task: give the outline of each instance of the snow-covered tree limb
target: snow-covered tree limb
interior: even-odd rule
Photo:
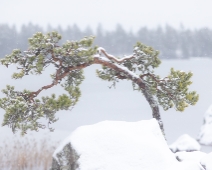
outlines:
[[[68,41],[61,46],[57,45],[62,36],[56,32],[52,32],[45,35],[41,33],[36,33],[33,37],[29,39],[29,49],[23,53],[19,50],[13,50],[12,54],[8,55],[0,61],[2,65],[8,66],[12,64],[17,64],[19,72],[12,75],[13,79],[19,79],[30,74],[42,74],[48,66],[53,65],[55,68],[55,73],[51,74],[52,79],[52,83],[44,86],[35,91],[24,90],[22,91],[15,91],[14,87],[9,85],[2,91],[7,97],[0,99],[0,107],[4,109],[5,113],[3,125],[7,125],[11,127],[14,133],[19,128],[23,135],[28,130],[37,130],[40,128],[45,128],[45,126],[39,123],[38,120],[45,117],[48,121],[48,125],[56,121],[55,113],[60,110],[67,110],[76,104],[81,94],[79,86],[84,79],[83,73],[83,69],[91,65],[96,64],[102,65],[102,69],[97,70],[97,75],[104,80],[111,81],[115,85],[120,79],[126,79],[131,81],[134,89],[143,93],[151,108],[153,117],[157,119],[162,131],[164,132],[162,120],[160,119],[159,104],[166,110],[175,105],[176,110],[183,111],[189,104],[194,105],[198,99],[198,95],[194,92],[188,92],[188,87],[191,83],[190,79],[193,74],[171,69],[170,75],[162,79],[157,75],[154,74],[154,68],[159,66],[161,62],[158,57],[159,52],[139,42],[135,46],[133,50],[133,54],[120,59],[112,55],[107,53],[105,49],[101,47],[92,47],[94,37],[86,37],[78,41]],[[50,88],[60,83],[63,88],[68,94],[63,94],[57,97],[54,94],[50,97],[42,97],[42,101],[38,97],[42,91]]]

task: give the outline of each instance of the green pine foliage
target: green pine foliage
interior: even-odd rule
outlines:
[[[170,108],[174,107],[178,111],[184,111],[184,109],[190,105],[195,105],[199,98],[199,95],[194,91],[189,92],[188,87],[192,84],[191,80],[190,80],[193,74],[190,72],[187,73],[179,70],[175,71],[172,67],[170,73],[166,78],[161,79],[159,75],[154,75],[154,68],[159,67],[161,62],[159,58],[158,59],[159,52],[150,47],[138,42],[134,47],[134,57],[132,59],[124,61],[121,65],[127,68],[131,71],[140,75],[140,77],[144,82],[148,88],[147,88],[150,93],[155,96],[159,105],[163,107],[164,110],[168,110]],[[129,79],[127,75],[116,71],[108,67],[103,66],[101,70],[97,70],[97,74],[101,79],[106,80],[112,82],[112,86],[115,86],[119,79]],[[134,82],[132,82],[133,89],[142,92],[141,88]]]
[[[44,128],[58,120],[55,117],[55,113],[60,110],[67,110],[76,104],[81,94],[79,86],[84,79],[83,70],[79,69],[72,69],[72,68],[82,64],[89,65],[93,60],[93,56],[96,52],[97,47],[91,47],[94,37],[86,37],[79,41],[68,41],[60,47],[58,43],[62,36],[56,32],[47,33],[46,35],[39,32],[34,34],[32,38],[29,38],[29,50],[22,52],[17,49],[13,50],[12,54],[6,56],[2,59],[0,61],[2,65],[8,66],[15,63],[20,72],[12,74],[12,78],[19,79],[30,74],[42,74],[46,67],[53,64],[56,68],[56,72],[50,75],[53,80],[52,86],[60,83],[61,85],[67,93],[57,97],[53,94],[49,97],[42,97],[42,99],[37,98],[38,93],[34,93],[26,90],[20,91],[15,91],[14,87],[9,85],[2,91],[6,96],[0,100],[0,107],[5,110],[4,120],[2,124],[3,126],[7,125],[12,128],[12,131],[21,130],[22,135],[29,130],[37,130],[40,128]],[[38,122],[43,118],[48,119],[48,124],[44,125]],[[49,126],[50,131],[52,130]]]
[[[11,54],[0,60],[1,64],[7,67],[12,64],[16,64],[20,71],[12,75],[12,78],[19,79],[30,74],[42,74],[48,66],[52,65],[56,68],[55,72],[50,75],[52,79],[52,83],[39,89],[38,91],[22,90],[24,91],[16,91],[14,87],[9,85],[4,89],[2,91],[6,97],[0,99],[0,107],[5,110],[4,120],[2,125],[11,127],[13,132],[20,130],[23,135],[29,130],[33,130],[38,131],[39,128],[48,128],[52,131],[54,130],[48,126],[58,120],[55,116],[56,112],[63,110],[67,110],[76,105],[81,95],[80,85],[84,79],[83,68],[95,64],[95,57],[98,56],[97,47],[92,46],[94,39],[92,36],[84,38],[78,41],[68,41],[59,47],[59,41],[63,37],[55,31],[45,34],[39,32],[33,35],[33,37],[29,39],[29,47],[27,51],[22,51],[17,49],[13,50]],[[174,106],[177,111],[182,111],[189,105],[194,105],[198,100],[198,95],[194,92],[189,92],[187,87],[192,83],[190,80],[192,76],[191,72],[187,73],[180,71],[176,71],[172,68],[170,75],[162,79],[157,75],[154,74],[154,68],[158,67],[162,61],[158,58],[159,52],[150,47],[138,42],[134,47],[132,57],[124,59],[123,61],[117,63],[113,60],[104,60],[109,63],[106,67],[104,64],[101,70],[97,70],[97,74],[101,79],[113,82],[114,86],[121,79],[132,80],[133,89],[139,91],[146,90],[157,98],[157,103],[163,107],[166,110]],[[54,94],[42,98],[38,97],[42,90],[50,88],[60,83],[66,93],[58,96]],[[135,79],[140,79],[145,86],[145,89],[141,89],[136,83]],[[111,64],[126,71],[120,71],[107,66]],[[45,125],[39,122],[40,119],[47,119],[48,123]],[[131,73],[132,78],[128,78]]]
[[[199,98],[199,94],[198,96],[195,91],[191,91],[191,92],[188,91],[188,87],[192,84],[191,80],[190,80],[193,74],[191,72],[185,73],[187,72],[177,70],[176,72],[172,67],[169,75],[158,83],[158,87],[156,91],[156,95],[158,99],[158,103],[165,109],[163,110],[167,110],[172,107],[175,106],[175,109],[179,111],[184,111],[184,109],[190,105],[195,105]]]

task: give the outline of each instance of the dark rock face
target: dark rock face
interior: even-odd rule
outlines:
[[[71,143],[69,143],[65,145],[62,150],[55,154],[55,155],[52,160],[52,168],[51,166],[50,170],[76,170],[78,167],[77,160],[79,159],[79,155],[77,155],[76,151],[72,148]]]

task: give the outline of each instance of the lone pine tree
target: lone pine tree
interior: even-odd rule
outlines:
[[[55,113],[60,110],[66,110],[75,105],[78,101],[81,94],[79,86],[84,79],[83,72],[83,68],[87,67],[94,64],[98,64],[102,65],[102,69],[97,70],[97,74],[101,79],[109,81],[114,85],[120,80],[125,79],[132,81],[133,89],[142,93],[148,102],[152,110],[152,115],[158,122],[163,133],[164,133],[163,123],[162,123],[159,110],[159,104],[165,111],[173,107],[178,111],[183,111],[189,105],[194,105],[198,100],[198,96],[195,91],[189,92],[188,87],[191,83],[192,72],[175,71],[172,67],[169,76],[161,78],[154,73],[154,68],[158,67],[161,62],[158,57],[159,52],[150,47],[138,42],[133,49],[132,55],[126,56],[119,58],[107,53],[105,49],[101,47],[91,46],[95,37],[85,37],[78,41],[68,41],[61,46],[57,45],[62,36],[55,32],[50,32],[45,35],[39,32],[29,39],[29,46],[28,50],[22,52],[16,48],[11,54],[0,60],[1,64],[7,66],[13,64],[17,64],[20,72],[12,74],[12,78],[19,79],[30,74],[42,74],[48,66],[53,65],[55,69],[55,73],[51,74],[52,82],[51,84],[41,87],[36,91],[25,90],[17,92],[13,86],[7,85],[6,89],[1,90],[7,96],[0,99],[0,107],[5,110],[4,119],[2,125],[11,127],[13,132],[20,130],[23,135],[28,130],[33,130],[37,131],[40,128],[45,128],[46,126],[38,121],[42,118],[48,119],[48,125],[57,121]],[[67,93],[57,96],[54,94],[45,97],[37,98],[44,89],[48,89],[59,84],[59,82]]]

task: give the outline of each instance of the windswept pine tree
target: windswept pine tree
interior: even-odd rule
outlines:
[[[27,75],[36,74],[41,74],[45,72],[45,68],[53,65],[56,71],[51,74],[52,82],[42,87],[39,87],[37,91],[32,91],[28,90],[18,91],[13,86],[9,85],[2,91],[6,96],[0,99],[0,107],[5,110],[3,126],[7,125],[12,128],[12,131],[21,130],[23,135],[29,130],[36,130],[47,127],[38,120],[45,117],[48,121],[48,125],[57,121],[55,113],[61,110],[67,110],[77,104],[81,94],[80,89],[80,85],[84,78],[83,73],[83,69],[91,65],[96,64],[102,65],[102,69],[97,70],[97,74],[101,79],[112,82],[112,86],[124,79],[131,81],[133,89],[143,94],[152,109],[152,115],[158,122],[163,133],[164,129],[159,110],[159,104],[165,110],[174,107],[177,111],[182,111],[189,105],[194,105],[198,100],[198,96],[195,91],[188,92],[188,88],[191,83],[192,72],[188,72],[178,71],[171,68],[170,74],[163,78],[158,75],[154,74],[154,68],[158,67],[162,61],[158,58],[159,52],[150,47],[138,42],[132,50],[132,54],[119,58],[107,53],[105,49],[101,47],[91,46],[95,37],[85,37],[78,41],[68,41],[61,46],[57,45],[62,36],[56,32],[52,32],[45,34],[38,32],[29,39],[29,49],[23,52],[17,49],[13,50],[12,54],[8,55],[4,58],[0,60],[1,64],[8,67],[12,64],[18,65],[19,72],[12,75],[13,79],[19,79]],[[59,84],[60,83],[66,93],[58,96],[54,94],[50,96],[45,96],[41,99],[38,97],[43,91]]]

